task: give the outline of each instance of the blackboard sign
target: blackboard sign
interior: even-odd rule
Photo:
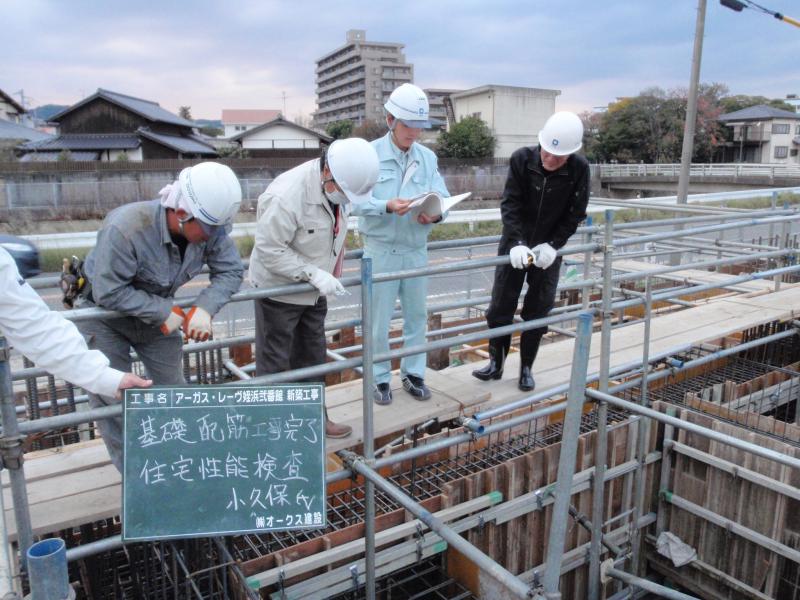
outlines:
[[[205,385],[156,387],[145,390],[126,390],[124,404],[123,541],[235,534],[307,528],[324,528],[326,524],[325,503],[324,386],[317,384],[265,386],[209,386]]]

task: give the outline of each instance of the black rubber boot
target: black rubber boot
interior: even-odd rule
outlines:
[[[521,362],[519,379],[518,384],[518,388],[522,391],[530,391],[534,390],[535,386],[535,381],[532,375],[531,365],[527,365]]]
[[[472,375],[478,379],[483,381],[498,380],[502,377],[505,358],[507,354],[510,342],[506,343],[504,339],[492,338],[489,344],[489,355],[490,357],[488,365],[481,369],[472,370]]]
[[[520,343],[520,368],[518,384],[518,388],[522,391],[526,392],[534,390],[535,386],[535,381],[532,374],[532,366],[538,353],[541,340],[543,333],[546,332],[546,328],[538,330],[531,330],[522,333]]]

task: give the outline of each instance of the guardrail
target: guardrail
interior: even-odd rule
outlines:
[[[800,165],[775,164],[735,163],[720,163],[716,164],[691,164],[690,171],[690,177],[768,177],[772,180],[777,177],[791,177],[800,178]],[[601,178],[620,177],[635,177],[658,176],[678,177],[680,172],[680,164],[602,164],[592,167],[598,170]]]
[[[66,233],[32,234],[21,236],[32,242],[40,249],[69,249],[94,247],[97,231]],[[662,208],[677,204],[677,196],[661,196],[644,199],[638,202],[595,197],[591,198],[587,213],[592,214],[601,213],[607,210],[615,211],[630,208]],[[723,203],[728,200],[773,197],[779,193],[789,193],[800,194],[800,187],[788,187],[703,194],[695,194],[688,196],[688,204]],[[501,217],[499,208],[489,208],[455,211],[451,211],[446,218],[446,224],[465,223],[470,225],[481,222],[499,221]],[[255,235],[256,222],[234,224],[231,236],[235,238],[251,236]],[[357,231],[359,218],[351,216],[348,220],[348,230]],[[681,212],[704,212],[682,206]]]

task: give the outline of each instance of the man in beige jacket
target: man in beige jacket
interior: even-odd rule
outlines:
[[[258,299],[255,303],[256,329],[256,372],[259,376],[321,364],[326,361],[326,339],[324,325],[327,308],[326,295],[346,293],[337,277],[341,270],[350,204],[368,200],[379,173],[378,157],[371,145],[360,137],[334,141],[322,158],[309,161],[277,177],[259,198],[257,211],[258,221],[250,264],[249,278],[254,287],[273,287],[302,282],[309,282],[316,290],[289,295]],[[335,424],[326,418],[326,436],[331,437],[347,437],[351,432],[350,426]]]

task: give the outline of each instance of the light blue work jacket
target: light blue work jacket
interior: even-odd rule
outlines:
[[[432,225],[421,225],[408,214],[401,216],[386,212],[387,201],[396,198],[412,198],[423,193],[435,191],[445,197],[449,196],[445,183],[438,170],[437,157],[432,151],[418,143],[413,143],[408,152],[402,152],[393,142],[390,133],[372,142],[380,161],[380,173],[370,201],[353,205],[352,214],[359,216],[359,231],[365,238],[365,250],[369,252],[390,252],[398,254],[417,252],[426,253],[427,238]]]

